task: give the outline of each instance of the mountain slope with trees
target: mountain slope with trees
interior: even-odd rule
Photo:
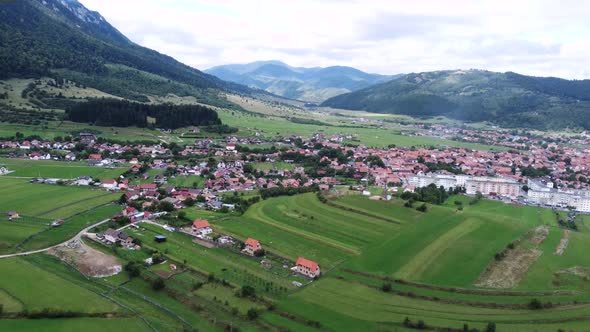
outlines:
[[[143,101],[148,101],[146,95],[165,95],[169,93],[213,97],[212,91],[229,91],[243,93],[251,93],[251,89],[234,83],[226,82],[181,63],[170,57],[133,43],[105,20],[99,13],[90,11],[76,0],[19,0],[0,2],[0,79],[51,77],[65,78],[121,97]]]
[[[211,68],[205,71],[221,79],[264,90],[287,98],[312,102],[319,102],[337,95],[365,88],[369,86],[388,81],[400,75],[391,76],[366,73],[354,68],[341,66],[335,66],[323,68],[318,67],[312,68],[292,67],[282,62],[274,61],[262,61],[245,64],[238,64],[224,65]]]
[[[528,127],[542,129],[554,129],[569,128],[590,129],[590,80],[568,80],[550,77],[532,77],[511,72],[501,73],[479,70],[452,70],[409,74],[395,80],[350,93],[334,97],[323,102],[322,106],[379,113],[387,113],[402,114],[419,117],[442,116],[465,121],[488,121],[510,127]]]

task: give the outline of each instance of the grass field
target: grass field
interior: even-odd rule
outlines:
[[[58,218],[63,219],[67,218],[96,206],[110,202],[118,198],[118,194],[108,193],[103,190],[79,187],[39,184],[31,184],[25,179],[4,178],[0,176],[0,196],[4,197],[0,205],[0,211],[16,211],[23,215],[41,218],[54,219]]]
[[[4,198],[0,204],[0,210],[2,214],[0,218],[0,253],[8,253],[17,251],[17,245],[23,249],[37,249],[62,242],[73,236],[86,226],[106,218],[119,211],[120,207],[106,204],[117,199],[117,195],[100,190],[87,188],[39,184],[31,184],[25,179],[20,179],[0,177],[0,196]],[[4,214],[8,211],[17,211],[22,217],[9,222]],[[48,225],[55,219],[62,219],[66,221],[62,226],[53,228]]]
[[[116,178],[124,172],[127,168],[118,168],[112,169],[101,167],[96,167],[88,166],[86,162],[67,162],[47,160],[34,160],[24,159],[0,158],[0,164],[4,164],[11,172],[7,177],[42,177],[49,178],[72,179],[81,176],[90,176],[95,178],[104,179]]]
[[[39,310],[48,308],[77,311],[81,311],[89,313],[104,312],[117,312],[122,309],[113,303],[95,294],[45,270],[21,258],[0,259],[0,269],[3,275],[0,281],[0,288],[17,300],[28,310]]]

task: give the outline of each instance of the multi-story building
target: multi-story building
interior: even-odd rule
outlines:
[[[529,189],[527,193],[527,200],[529,203],[562,208],[571,207],[580,212],[590,212],[590,191],[586,190],[561,190],[554,188],[551,182],[544,183],[543,181],[529,179],[527,185]]]
[[[521,185],[518,181],[509,178],[491,177],[476,177],[465,175],[458,175],[436,174],[420,174],[409,177],[408,184],[412,185],[418,188],[427,186],[433,184],[439,187],[443,187],[447,190],[453,188],[461,187],[465,188],[467,194],[473,195],[479,192],[485,195],[504,196],[512,198],[517,198],[520,194]]]

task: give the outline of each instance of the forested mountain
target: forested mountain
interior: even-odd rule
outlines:
[[[590,80],[568,80],[550,77],[545,78],[526,76],[511,72],[501,73],[479,70],[452,70],[409,74],[395,80],[350,93],[337,96],[325,101],[322,106],[380,113],[391,113],[415,116],[443,116],[466,121],[489,121],[506,126],[532,127],[541,129],[576,128],[590,129]]]
[[[323,68],[318,67],[314,68],[291,67],[279,61],[260,61],[247,64],[233,64],[214,67],[204,71],[221,79],[261,89],[287,98],[313,102],[320,102],[328,98],[341,94],[361,89],[379,83],[385,82],[398,76],[389,76],[366,73],[351,67],[336,66]]]
[[[181,63],[170,57],[133,43],[107,22],[99,13],[90,11],[76,0],[8,0],[0,2],[0,79],[13,78],[34,78],[44,76],[66,78],[121,97],[146,101],[145,94],[162,95],[169,93],[189,95],[202,94],[211,89],[244,92],[252,92],[249,88],[237,84],[226,82]]]

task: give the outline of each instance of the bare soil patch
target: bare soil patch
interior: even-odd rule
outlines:
[[[590,269],[586,267],[575,266],[570,268],[560,270],[555,273],[560,274],[569,274],[581,277],[582,278],[587,278],[590,271]]]
[[[505,251],[505,256],[500,260],[495,260],[491,262],[474,285],[478,287],[495,288],[512,288],[518,285],[532,264],[541,256],[542,251],[537,248],[546,238],[549,233],[549,227],[545,225],[536,228],[526,234],[524,241],[519,241],[517,247],[513,249]]]
[[[75,240],[67,243],[68,244],[54,248],[49,251],[49,254],[53,255],[65,262],[73,266],[83,274],[89,277],[97,277],[95,278],[114,276],[122,271],[122,266],[116,257],[107,254],[88,246],[79,240]]]
[[[560,242],[556,248],[555,253],[555,255],[563,255],[563,254],[567,248],[568,244],[569,244],[570,230],[564,230],[562,234],[562,238],[561,238]]]

